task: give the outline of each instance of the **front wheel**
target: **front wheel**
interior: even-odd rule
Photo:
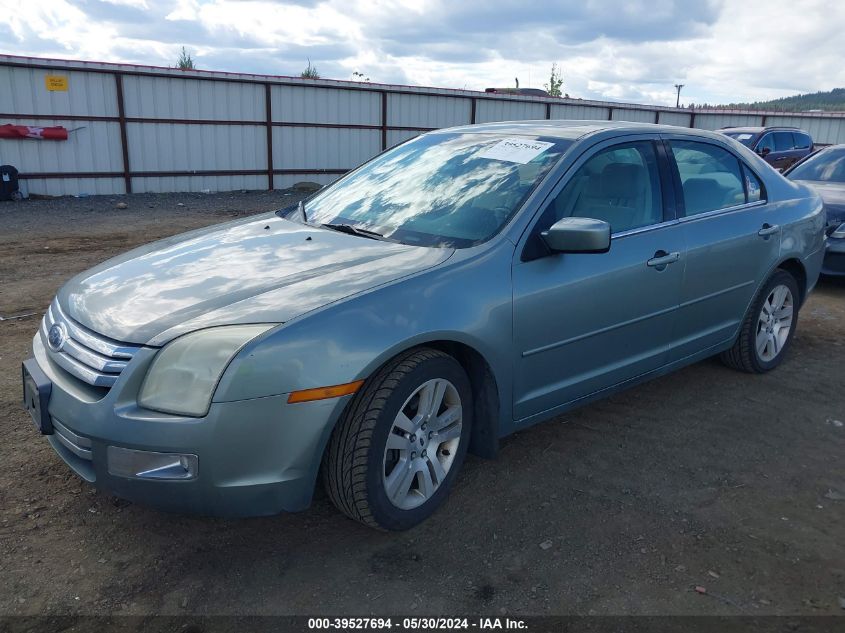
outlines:
[[[729,366],[750,373],[764,373],[778,366],[782,361],[794,334],[797,325],[799,289],[796,280],[790,273],[779,269],[769,279],[753,303],[741,327],[739,335],[733,347],[721,355],[723,362]]]
[[[333,503],[348,516],[372,527],[389,530],[407,530],[430,516],[445,500],[466,454],[472,418],[472,395],[469,381],[461,365],[451,356],[431,348],[417,348],[394,359],[375,374],[354,397],[347,411],[333,432],[323,466],[324,485]]]

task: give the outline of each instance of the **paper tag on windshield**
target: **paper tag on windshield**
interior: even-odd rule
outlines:
[[[537,156],[553,146],[553,143],[519,138],[506,138],[487,149],[478,156],[484,158],[504,161],[521,164],[527,163]]]
[[[736,138],[741,141],[743,140],[747,140],[751,138],[752,138],[752,134],[739,134]]]

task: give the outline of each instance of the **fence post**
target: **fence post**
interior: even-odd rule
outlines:
[[[273,154],[272,121],[272,104],[271,87],[269,83],[265,83],[265,106],[266,128],[267,169],[268,190],[274,190],[274,177]]]
[[[124,98],[122,74],[115,73],[116,92],[119,124],[121,145],[123,168],[123,174],[125,189],[125,193],[132,194],[132,186],[129,159],[127,131]]]
[[[387,91],[381,91],[381,147],[382,151],[387,150],[387,118],[388,114]]]

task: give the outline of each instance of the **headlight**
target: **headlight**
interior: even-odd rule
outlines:
[[[842,239],[840,238],[845,238],[845,222],[842,222],[830,235],[830,237],[837,238]]]
[[[143,407],[162,412],[201,418],[207,413],[215,388],[228,364],[241,348],[252,339],[275,326],[270,324],[215,327],[197,331],[178,338],[166,345],[155,357],[148,370],[140,391],[138,402]]]

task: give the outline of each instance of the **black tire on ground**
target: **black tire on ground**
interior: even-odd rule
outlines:
[[[798,312],[800,301],[800,294],[798,285],[793,275],[783,269],[777,269],[769,278],[753,301],[741,326],[739,334],[732,348],[719,355],[723,363],[732,368],[749,373],[765,373],[777,367],[784,359],[798,324]],[[793,299],[793,309],[791,326],[786,341],[777,355],[769,361],[764,360],[757,351],[756,340],[759,317],[764,303],[772,293],[773,289],[781,285],[786,286],[791,292]]]
[[[411,528],[429,517],[445,500],[464,460],[469,442],[473,407],[471,386],[464,370],[452,356],[431,348],[419,347],[408,351],[391,360],[373,375],[356,394],[332,433],[322,466],[323,484],[334,505],[349,517],[376,529],[389,530],[403,530]],[[419,386],[435,378],[445,378],[454,385],[460,397],[462,410],[461,436],[452,465],[442,483],[430,498],[417,507],[407,510],[397,507],[389,500],[384,488],[385,446],[395,418],[403,405]]]

